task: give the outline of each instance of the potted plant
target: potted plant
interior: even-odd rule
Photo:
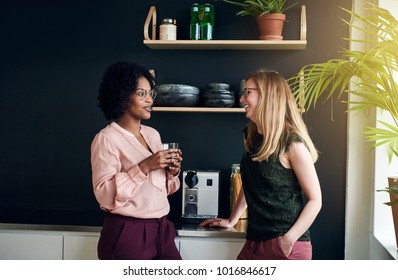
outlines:
[[[256,17],[257,23],[258,23],[260,36],[259,37],[260,40],[282,40],[283,38],[282,34],[283,28],[284,23],[286,19],[285,11],[290,8],[297,4],[297,2],[286,7],[286,0],[244,0],[240,1],[230,0],[221,0],[224,2],[238,6],[242,9],[236,15],[244,16],[248,15]]]
[[[294,76],[288,80],[299,103],[305,108],[315,105],[322,95],[327,99],[335,95],[339,98],[350,95],[361,97],[353,101],[344,98],[350,106],[349,111],[361,111],[373,108],[383,111],[391,116],[392,124],[387,122],[379,121],[380,127],[367,127],[364,131],[366,141],[373,142],[372,149],[381,145],[388,145],[388,151],[389,162],[394,157],[398,157],[398,54],[398,21],[386,9],[371,5],[369,15],[363,16],[348,10],[343,9],[352,15],[352,21],[346,23],[351,27],[363,32],[368,40],[356,41],[369,45],[366,51],[360,51],[342,50],[342,58],[329,60],[321,63],[306,65]],[[389,178],[389,187],[380,191],[389,192],[391,201],[384,204],[392,206],[398,248],[398,177]],[[355,87],[347,88],[351,82]],[[353,41],[355,39],[347,39]]]

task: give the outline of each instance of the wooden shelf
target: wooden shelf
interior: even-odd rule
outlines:
[[[235,108],[207,107],[155,107],[152,109],[156,112],[204,112],[225,113],[240,113],[245,112],[244,108]]]
[[[194,50],[213,50],[217,49],[222,50],[304,50],[307,44],[306,35],[307,31],[306,16],[306,10],[305,5],[301,5],[301,11],[300,40],[243,40],[165,40],[156,40],[156,31],[157,27],[156,22],[156,6],[151,6],[144,25],[144,39],[143,43],[152,49],[156,49],[175,50],[179,49]],[[151,21],[152,35],[151,39],[149,36],[149,28]]]
[[[280,41],[258,40],[213,40],[209,41],[175,40],[144,40],[143,43],[152,49],[172,49],[174,50],[181,49],[212,50],[218,49],[231,50],[304,50],[306,46],[307,42],[306,40],[284,40]]]

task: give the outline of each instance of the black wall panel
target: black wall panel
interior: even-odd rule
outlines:
[[[179,83],[195,85],[203,90],[209,82],[227,82],[237,91],[240,80],[250,72],[260,67],[273,68],[289,78],[305,64],[320,62],[339,55],[339,49],[347,46],[343,38],[348,36],[348,30],[340,18],[349,18],[339,7],[350,8],[351,0],[328,1],[304,0],[287,12],[289,21],[285,24],[284,39],[299,39],[300,4],[307,5],[308,45],[304,51],[199,50],[152,50],[143,44],[143,27],[150,5],[156,5],[159,19],[170,17],[177,19],[177,38],[187,40],[191,4],[199,1],[155,0],[79,1],[17,0],[4,2],[0,14],[1,37],[0,52],[1,59],[0,92],[0,132],[0,223],[66,224],[77,225],[101,225],[103,214],[99,209],[92,192],[90,160],[90,146],[93,135],[108,123],[97,107],[96,97],[99,83],[105,67],[117,60],[132,60],[155,70],[158,83]],[[337,102],[327,102],[304,114],[308,127],[321,154],[317,166],[324,196],[323,208],[312,229],[315,259],[344,259],[344,249],[346,126],[345,105]],[[222,177],[220,216],[229,215],[229,177],[231,164],[239,162],[242,151],[242,131],[247,121],[242,113],[176,113],[154,112],[147,124],[159,130],[164,141],[179,141],[184,154],[183,169],[220,169]],[[214,39],[257,39],[257,28],[254,18],[235,16],[237,9],[233,6],[215,0],[216,25]],[[170,197],[172,218],[178,220],[181,210],[181,191]]]

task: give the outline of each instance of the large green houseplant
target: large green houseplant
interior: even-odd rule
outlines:
[[[371,6],[369,16],[362,16],[351,11],[345,10],[352,15],[352,21],[346,23],[351,27],[366,33],[370,39],[359,41],[372,47],[365,51],[351,51],[344,48],[342,58],[332,59],[323,63],[312,64],[304,66],[296,75],[289,79],[294,94],[301,104],[306,108],[313,106],[318,102],[321,96],[327,99],[335,95],[339,98],[351,94],[361,97],[360,101],[346,101],[351,105],[349,110],[365,110],[371,108],[377,108],[390,114],[394,124],[379,121],[383,128],[377,127],[367,127],[364,132],[368,141],[374,142],[373,148],[382,145],[388,145],[390,163],[394,156],[398,158],[398,75],[398,29],[398,20],[391,15],[387,10],[376,6]],[[348,89],[349,84],[354,78],[358,79],[353,89]],[[398,195],[397,188],[387,190]],[[398,203],[398,198],[393,202]]]
[[[269,40],[283,40],[282,32],[284,23],[286,19],[285,11],[298,3],[294,3],[290,5],[286,5],[286,0],[244,0],[240,1],[234,0],[221,0],[224,2],[234,5],[238,6],[240,9],[236,15],[244,16],[248,15],[253,16],[256,18],[259,28],[260,35],[258,39]]]
[[[315,105],[321,98],[325,100],[335,96],[348,102],[350,111],[364,111],[373,107],[391,115],[392,123],[379,121],[379,127],[365,127],[364,132],[366,140],[373,143],[373,148],[383,145],[388,145],[388,153],[389,161],[398,156],[398,31],[398,20],[391,15],[389,11],[371,4],[368,15],[363,16],[348,10],[352,17],[351,21],[345,21],[350,27],[364,33],[366,39],[362,40],[346,39],[353,42],[367,44],[367,51],[353,51],[346,49],[342,50],[342,58],[332,59],[322,63],[312,64],[304,66],[296,75],[288,80],[298,101],[305,109]],[[396,213],[394,219],[398,219],[398,181],[392,182],[390,179],[390,186],[380,191],[389,192],[391,201],[384,203],[391,206]],[[347,95],[354,95],[358,97],[354,101],[349,99]],[[398,224],[396,225],[397,245],[398,247]],[[354,85],[350,88],[350,82]]]

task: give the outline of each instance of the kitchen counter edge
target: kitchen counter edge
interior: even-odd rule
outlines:
[[[246,231],[233,228],[228,229],[220,228],[213,228],[194,226],[196,225],[175,224],[176,231],[176,235],[180,237],[206,237],[229,238],[246,238]],[[0,231],[26,230],[27,231],[51,231],[68,232],[72,232],[97,233],[98,237],[102,227],[94,226],[84,226],[62,225],[33,224],[20,224],[4,223],[0,223]]]

